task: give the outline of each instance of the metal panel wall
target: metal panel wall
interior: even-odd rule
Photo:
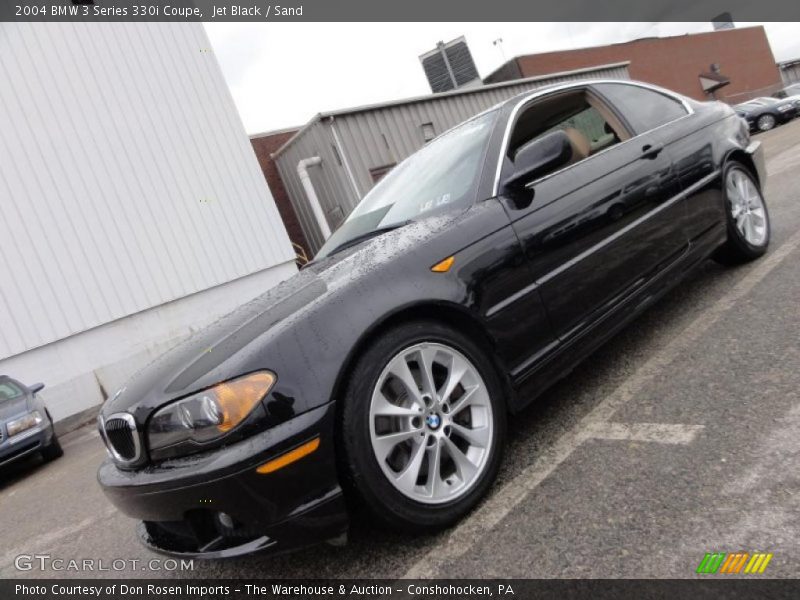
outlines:
[[[201,24],[64,23],[0,24],[0,230],[0,359],[285,262],[293,258],[292,248]]]
[[[795,61],[791,63],[780,65],[781,75],[783,84],[787,85],[800,82],[800,61]]]
[[[629,79],[627,65],[616,65],[515,83],[441,95],[433,95],[407,102],[341,112],[314,122],[290,141],[276,159],[282,177],[313,251],[318,251],[322,238],[295,170],[300,159],[318,155],[323,159],[322,165],[313,168],[312,176],[317,194],[325,212],[331,215],[338,208],[345,217],[374,184],[370,171],[380,167],[397,164],[424,145],[422,125],[431,122],[437,135],[476,114],[525,91],[559,82],[594,78],[611,79]],[[337,162],[331,149],[335,142],[334,131],[343,149],[342,157],[349,165],[355,180],[356,193],[345,169]],[[333,228],[339,223],[329,222]]]
[[[316,252],[324,242],[322,235],[298,176],[297,167],[300,160],[317,156],[323,160],[321,165],[309,168],[309,173],[322,207],[327,215],[331,229],[335,229],[341,219],[349,213],[349,209],[343,212],[343,208],[354,206],[360,198],[355,192],[348,178],[343,162],[343,158],[335,148],[335,140],[327,123],[316,121],[298,133],[291,145],[281,154],[276,162],[280,175],[304,232],[311,251]]]

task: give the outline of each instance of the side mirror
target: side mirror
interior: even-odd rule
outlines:
[[[519,148],[516,153],[513,160],[514,172],[503,182],[506,187],[518,187],[538,176],[554,170],[568,163],[572,157],[573,150],[571,142],[565,131],[557,130],[530,141]]]
[[[40,392],[45,386],[45,384],[41,383],[37,383],[30,386],[29,387],[30,391],[34,394]]]

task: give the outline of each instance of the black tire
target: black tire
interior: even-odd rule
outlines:
[[[54,460],[63,456],[63,451],[54,429],[51,440],[49,445],[42,448],[41,453],[43,459],[47,462]],[[53,426],[52,416],[50,416],[49,411],[46,411],[46,415],[50,422],[51,429]]]
[[[346,494],[359,512],[363,511],[378,525],[405,532],[428,533],[451,525],[471,511],[484,495],[496,477],[501,461],[505,439],[506,421],[506,407],[503,398],[503,389],[494,366],[483,352],[469,337],[439,323],[428,321],[416,321],[400,325],[384,333],[359,357],[351,374],[340,413],[338,434],[340,467]],[[371,446],[369,415],[372,392],[384,368],[392,357],[406,348],[422,342],[440,343],[452,347],[472,362],[485,384],[491,404],[494,434],[483,471],[463,496],[441,504],[427,504],[415,501],[399,492],[384,475]]]
[[[44,460],[48,462],[54,460],[63,456],[63,450],[58,439],[54,433],[50,444],[41,449],[41,454]]]
[[[764,132],[768,131],[774,128],[777,124],[777,120],[774,115],[768,114],[764,114],[757,119],[756,126],[759,131]]]
[[[749,169],[741,163],[734,161],[729,161],[723,169],[724,205],[727,233],[727,240],[717,251],[714,255],[714,259],[721,264],[728,265],[740,264],[754,260],[764,255],[768,248],[770,240],[771,230],[768,208],[757,180]],[[757,246],[750,243],[738,230],[732,214],[732,205],[727,190],[726,183],[730,174],[734,170],[744,174],[750,180],[761,195],[766,222],[766,237],[763,244]]]

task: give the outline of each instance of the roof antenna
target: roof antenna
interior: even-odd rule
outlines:
[[[498,48],[501,54],[503,62],[504,63],[507,61],[505,53],[503,47],[503,40],[502,38],[498,38],[494,40],[493,40],[492,44]]]

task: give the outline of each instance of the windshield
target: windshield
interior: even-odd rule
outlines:
[[[16,385],[9,381],[0,381],[0,403],[20,397],[23,393],[21,389]]]
[[[382,179],[360,202],[342,225],[326,242],[316,256],[323,257],[354,241],[433,214],[454,206],[474,202],[477,183],[488,140],[497,112],[493,110],[455,127],[403,161]]]

